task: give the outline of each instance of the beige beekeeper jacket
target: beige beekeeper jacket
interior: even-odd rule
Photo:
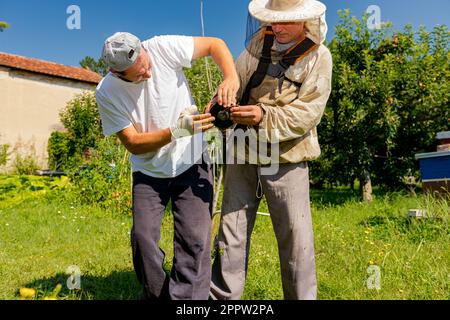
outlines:
[[[264,112],[263,121],[255,129],[260,130],[259,135],[265,137],[271,143],[272,130],[278,130],[279,148],[279,163],[297,163],[317,159],[321,153],[318,138],[317,127],[323,115],[331,90],[332,66],[332,59],[329,49],[323,45],[318,45],[299,62],[288,69],[286,73],[286,79],[283,83],[281,93],[279,91],[278,79],[266,75],[262,84],[251,91],[249,105],[260,104]],[[245,50],[237,60],[236,66],[241,82],[241,88],[237,95],[240,100],[251,77],[256,70],[259,63],[258,59]],[[273,61],[277,61],[282,58],[275,50],[275,44],[272,53]],[[301,89],[291,82],[302,83]],[[258,44],[262,47],[263,41]]]

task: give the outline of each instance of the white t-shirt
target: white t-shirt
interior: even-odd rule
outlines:
[[[188,107],[194,104],[187,81],[183,72],[183,67],[190,68],[194,50],[194,38],[185,36],[159,36],[143,42],[142,46],[148,50],[152,63],[151,78],[146,81],[137,84],[124,81],[110,73],[101,81],[97,88],[96,96],[103,127],[103,133],[107,136],[117,133],[133,125],[140,134],[155,130],[168,128],[175,125],[182,111]],[[141,155],[131,155],[133,173],[139,171],[147,175],[158,178],[173,178],[183,173],[202,158],[203,144],[202,133],[194,136],[178,139],[156,151]]]

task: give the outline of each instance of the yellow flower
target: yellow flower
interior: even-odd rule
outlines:
[[[384,252],[379,252],[379,256],[382,257],[384,256]]]
[[[31,288],[20,288],[20,296],[24,298],[33,298],[36,294],[36,290]]]

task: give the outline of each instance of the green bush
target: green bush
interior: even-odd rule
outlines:
[[[94,148],[98,142],[103,138],[101,123],[95,96],[93,92],[85,92],[69,102],[65,110],[60,113],[60,118],[62,123],[67,130],[68,137],[71,142],[71,152],[81,154],[90,148]]]
[[[116,210],[120,213],[130,214],[131,210],[131,171],[128,151],[114,138],[105,138],[98,143],[97,148],[92,150],[90,163],[80,170],[75,170],[71,172],[69,176],[72,182],[73,188],[73,194],[76,201],[82,204],[97,204],[105,208],[112,208]]]
[[[85,162],[84,156],[91,149],[95,149],[103,137],[101,123],[95,96],[93,92],[86,92],[77,96],[67,104],[66,108],[60,113],[60,119],[62,123],[67,131],[65,133],[55,132],[51,135],[48,145],[49,165],[50,169],[62,169],[66,170],[80,166]]]
[[[50,196],[55,197],[65,193],[65,188],[68,183],[68,177],[45,177],[21,175],[21,176],[10,175],[4,176],[0,175],[0,209],[8,208],[16,206],[29,199],[38,198],[44,202],[43,197],[50,198]]]
[[[39,169],[39,167],[36,160],[36,156],[33,154],[25,154],[23,155],[19,153],[17,153],[15,158],[13,162],[14,173],[18,175],[31,175],[35,174],[35,171]]]
[[[70,144],[71,142],[67,134],[62,132],[53,132],[49,140],[47,149],[49,157],[49,168],[56,171],[59,170],[64,170],[67,164],[70,157]]]
[[[2,166],[6,164],[8,160],[8,155],[9,145],[5,144],[6,145],[0,145],[0,166]]]
[[[97,204],[102,207],[112,208],[121,213],[131,213],[131,194],[130,190],[131,180],[131,173],[128,152],[115,137],[103,138],[101,123],[95,96],[92,92],[87,92],[75,97],[60,114],[61,121],[67,132],[53,132],[48,143],[49,167],[53,170],[63,170],[68,173],[71,184],[70,197],[72,201],[87,205]]]

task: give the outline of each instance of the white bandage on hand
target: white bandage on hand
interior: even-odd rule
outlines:
[[[184,137],[191,136],[195,133],[194,122],[193,116],[200,114],[196,106],[190,106],[183,111],[180,115],[178,119],[176,124],[170,128],[173,138],[178,139]]]

